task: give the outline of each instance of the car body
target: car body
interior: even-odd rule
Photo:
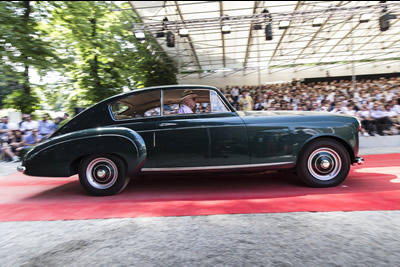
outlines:
[[[50,177],[67,177],[78,173],[81,184],[90,194],[103,196],[119,193],[128,183],[130,178],[142,173],[191,172],[225,172],[279,170],[296,170],[300,177],[310,186],[319,187],[337,186],[347,177],[351,164],[361,162],[362,158],[358,157],[360,122],[354,117],[321,112],[271,111],[254,111],[244,112],[236,111],[216,87],[197,85],[175,85],[138,89],[109,98],[96,104],[80,113],[55,132],[46,140],[36,146],[26,154],[19,169],[28,175]],[[184,93],[189,91],[196,95],[197,107],[195,113],[177,114]]]

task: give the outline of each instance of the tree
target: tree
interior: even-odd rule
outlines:
[[[46,19],[47,13],[43,2],[21,1],[0,1],[0,16],[1,20],[0,27],[0,55],[2,59],[0,78],[5,81],[19,84],[13,89],[13,93],[7,98],[5,106],[19,109],[26,114],[39,107],[39,100],[32,90],[33,85],[30,80],[30,71],[34,68],[42,72],[53,69],[54,65],[58,63],[58,57],[53,46],[43,37],[42,32],[38,26],[38,22]]]

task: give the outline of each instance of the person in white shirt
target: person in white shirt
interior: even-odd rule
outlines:
[[[31,115],[26,115],[26,120],[23,122],[22,123],[20,129],[25,135],[31,132],[33,129],[38,130],[39,126],[39,123],[36,121],[32,120],[32,119]]]
[[[192,92],[194,91],[190,90],[184,90],[183,94],[182,94],[180,107],[178,111],[178,114],[183,114],[194,113],[196,106],[196,99],[197,95]]]
[[[233,102],[234,107],[237,109],[238,104],[238,100],[240,92],[238,87],[234,86],[231,90],[230,92]]]

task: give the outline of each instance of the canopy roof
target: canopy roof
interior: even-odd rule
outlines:
[[[278,70],[296,67],[299,71],[325,65],[348,64],[352,62],[370,64],[374,61],[384,65],[386,61],[400,60],[400,3],[395,1],[130,1],[133,10],[139,16],[141,21],[134,25],[135,31],[144,31],[146,37],[157,41],[159,45],[151,48],[156,54],[164,51],[173,59],[183,77],[193,75],[204,77],[220,72],[230,75],[243,70],[247,72],[256,72],[263,69]],[[175,47],[167,47],[166,34],[170,30],[175,36]],[[386,25],[380,23],[380,18],[386,14],[389,19],[389,29],[380,29]],[[271,27],[272,40],[267,40],[266,28],[269,23]],[[178,31],[184,28],[189,31],[188,37],[180,37]],[[230,34],[222,34],[221,26],[231,26]],[[157,32],[164,30],[165,36],[156,38]],[[279,27],[285,20],[290,25],[285,28]],[[261,25],[261,30],[255,30],[256,25]]]

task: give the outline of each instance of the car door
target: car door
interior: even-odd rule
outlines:
[[[234,111],[227,108],[221,111],[216,110],[214,106],[214,110],[208,112],[204,112],[188,114],[164,114],[158,122],[156,136],[156,145],[158,157],[158,168],[177,168],[182,167],[189,168],[193,168],[213,166],[213,168],[234,165],[249,164],[250,160],[246,127],[244,123],[241,119]],[[196,95],[197,93],[204,102],[208,99],[211,110],[216,103],[210,103],[210,99],[218,99],[223,104],[216,91],[204,90],[196,90]],[[166,100],[171,99],[168,94],[180,95],[175,92],[166,91],[164,93]]]
[[[147,154],[144,168],[153,168],[157,167],[157,157],[155,145],[155,132],[157,128],[157,123],[160,118],[161,93],[160,90],[150,90],[148,91],[135,93],[126,97],[119,99],[111,105],[111,108],[115,122],[114,125],[129,128],[137,132],[143,139],[146,145],[146,150]]]

